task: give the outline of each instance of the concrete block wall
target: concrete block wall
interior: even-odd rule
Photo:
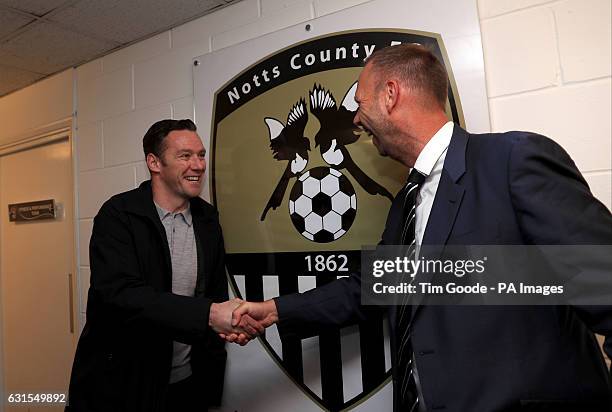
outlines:
[[[611,184],[612,180],[611,77],[611,0],[517,0],[513,1],[491,0],[478,0],[492,131],[529,130],[546,135],[559,143],[568,151],[587,180],[593,193],[610,209],[612,204]]]

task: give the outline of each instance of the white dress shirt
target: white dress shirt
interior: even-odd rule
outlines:
[[[415,163],[414,168],[426,177],[417,194],[416,203],[416,209],[415,236],[417,246],[421,245],[440,179],[448,147],[453,133],[454,125],[453,121],[448,121],[439,129],[421,151]]]

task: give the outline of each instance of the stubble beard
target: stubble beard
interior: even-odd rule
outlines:
[[[203,187],[203,174],[199,179],[197,189],[188,180],[186,185],[180,185],[181,191],[181,195],[187,200],[197,197],[201,194]],[[180,180],[184,180],[183,176]]]
[[[382,118],[382,116],[377,114],[376,118],[372,118],[370,133],[372,134],[373,142],[381,156],[395,159],[394,154],[395,153],[394,146],[396,139],[395,137],[396,133],[396,129],[391,122],[386,119]]]

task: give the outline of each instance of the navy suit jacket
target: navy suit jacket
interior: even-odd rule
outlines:
[[[427,410],[468,411],[542,410],[612,411],[612,386],[610,377],[593,332],[606,336],[604,347],[609,357],[612,353],[612,306],[422,306],[414,307],[411,339]],[[436,195],[423,239],[423,245],[535,245],[612,244],[612,217],[607,208],[593,197],[584,179],[567,153],[549,138],[526,132],[512,132],[501,134],[470,134],[455,124]],[[344,326],[371,316],[371,307],[361,306],[361,282],[359,274],[302,294],[282,296],[276,299],[281,336],[310,336],[325,328]],[[402,203],[396,199],[390,208],[381,244],[399,244],[402,222]],[[392,347],[392,362],[395,366],[395,306],[388,309]]]

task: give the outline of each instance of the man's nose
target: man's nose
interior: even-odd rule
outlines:
[[[191,164],[191,168],[195,170],[204,170],[206,165],[205,159],[196,156],[192,159]]]

